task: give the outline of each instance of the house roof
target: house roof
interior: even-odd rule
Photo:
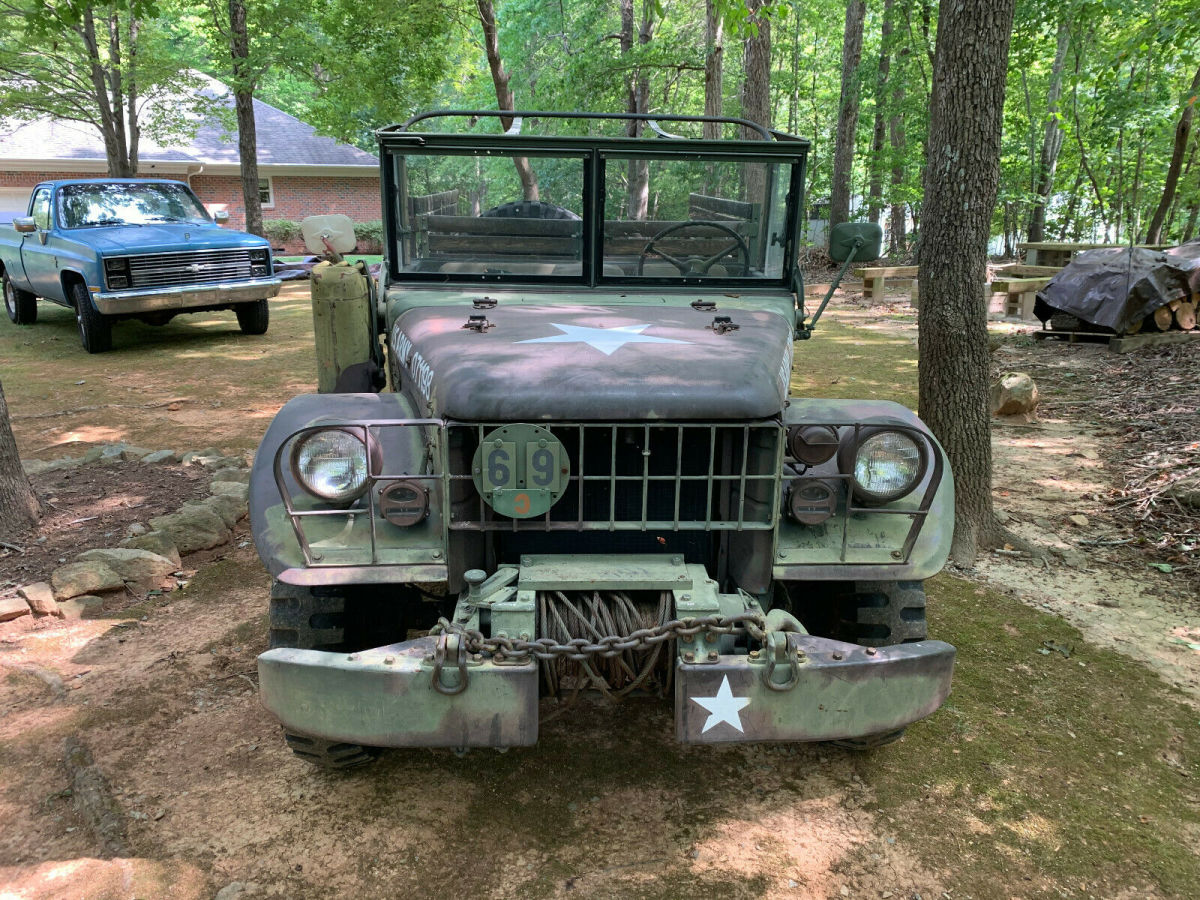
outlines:
[[[312,126],[255,98],[254,102],[258,163],[264,170],[301,173],[309,168],[328,174],[377,175],[378,158],[357,148],[317,134]],[[104,143],[98,130],[88,124],[42,117],[32,121],[0,120],[0,168],[82,171],[105,167]],[[223,123],[211,115],[205,118],[192,139],[164,146],[143,131],[139,144],[139,169],[179,173],[203,165],[208,173],[235,172],[239,169],[238,137],[236,127]],[[198,91],[231,110],[234,95],[226,85],[200,73],[189,73],[202,84]]]

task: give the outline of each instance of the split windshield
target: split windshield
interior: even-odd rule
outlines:
[[[68,228],[121,225],[141,225],[167,223],[206,224],[212,222],[203,206],[183,184],[91,183],[66,185],[60,191],[59,207],[62,226]]]
[[[593,208],[600,207],[601,233],[594,238],[601,246],[598,279],[752,280],[779,282],[784,273],[790,165],[747,158],[707,159],[691,156],[599,154],[601,195],[586,203],[588,156],[541,153],[509,154],[494,152],[465,154],[407,153],[398,169],[400,209],[399,269],[405,273],[452,276],[581,276],[584,272],[587,222]]]

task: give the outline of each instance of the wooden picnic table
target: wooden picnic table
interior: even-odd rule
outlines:
[[[867,267],[854,269],[853,274],[864,281],[863,299],[881,298],[884,292],[886,279],[890,277],[908,279],[913,280],[914,287],[918,272],[918,266],[900,266],[898,267]],[[915,290],[913,296],[915,300]]]
[[[1120,249],[1130,246],[1127,244],[1095,243],[1033,242],[1017,244],[1017,251],[1025,253],[1025,260],[1028,265],[1038,265],[1063,266],[1068,265],[1076,253],[1084,250],[1114,248]],[[1173,246],[1169,244],[1136,244],[1139,248],[1161,250]]]

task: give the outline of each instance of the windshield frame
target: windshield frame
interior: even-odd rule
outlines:
[[[476,134],[411,132],[405,125],[388,127],[377,132],[380,149],[382,206],[386,238],[384,250],[388,283],[413,283],[429,285],[532,284],[661,289],[702,288],[751,290],[757,288],[794,291],[799,281],[797,265],[808,141],[771,131],[772,140],[713,140],[663,137],[659,128],[656,137],[593,137],[564,135]],[[582,231],[582,265],[579,274],[542,274],[403,271],[400,248],[408,231],[404,157],[412,155],[475,155],[580,158],[583,164]],[[791,180],[777,195],[787,208],[782,220],[784,248],[780,277],[604,275],[604,177],[606,161],[631,158],[696,162],[718,161],[775,164],[776,178]],[[492,111],[487,115],[506,115],[515,120],[545,116],[570,119],[572,115],[522,112],[503,114]],[[704,117],[642,116],[646,120],[705,121]],[[626,119],[639,118],[626,115],[600,118]],[[449,115],[475,115],[479,113],[445,113]]]
[[[207,210],[188,185],[183,182],[165,180],[157,181],[130,181],[114,180],[101,182],[97,181],[75,182],[59,185],[55,199],[55,214],[60,228],[64,230],[81,230],[105,227],[143,227],[147,225],[181,225],[193,227],[215,223]],[[92,192],[117,186],[129,189],[150,189],[160,193],[171,192],[180,192],[194,204],[200,215],[186,219],[164,217],[158,220],[141,222],[125,220],[70,224],[67,217],[67,199],[71,194]]]

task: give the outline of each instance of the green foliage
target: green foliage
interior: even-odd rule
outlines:
[[[360,249],[365,246],[381,247],[384,239],[382,220],[373,220],[354,223],[354,233]]]
[[[301,234],[300,223],[286,219],[264,219],[263,224],[264,236],[273,243],[285,243],[299,238]]]

